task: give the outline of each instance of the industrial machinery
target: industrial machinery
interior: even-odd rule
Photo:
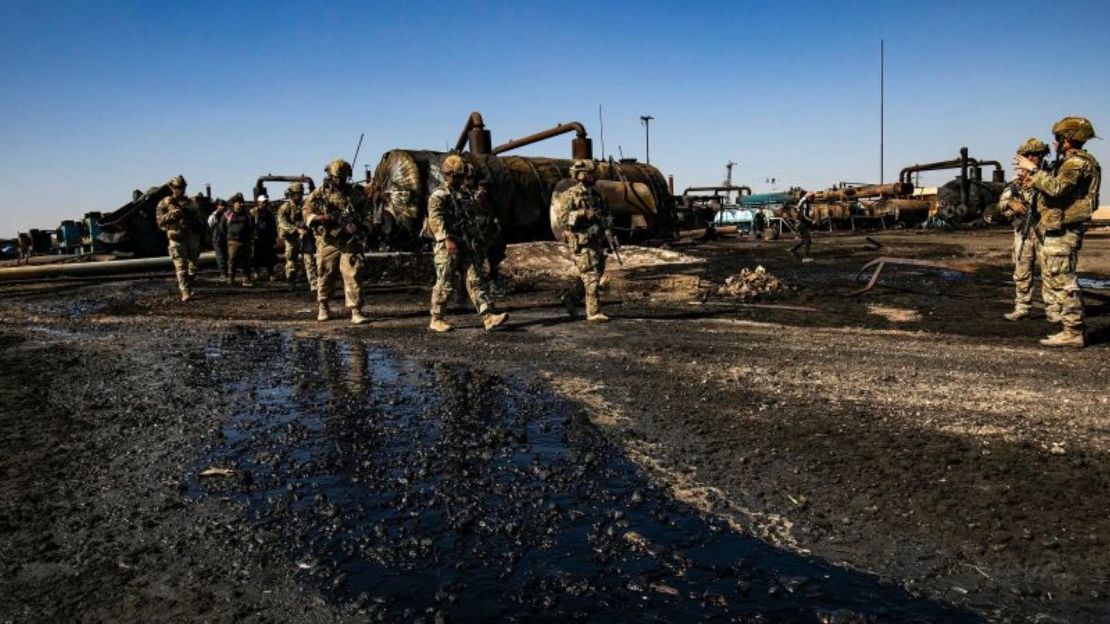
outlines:
[[[269,195],[265,186],[265,182],[282,182],[287,183],[300,182],[307,187],[306,195],[317,188],[312,177],[303,174],[297,175],[280,175],[268,174],[259,177],[252,191],[252,196],[253,200],[264,194],[268,196],[271,202],[275,202],[279,199]]]
[[[997,202],[1005,184],[1002,168],[998,161],[971,159],[965,146],[957,159],[912,165],[900,171],[899,182],[873,185],[858,185],[842,184],[835,188],[816,192],[812,203],[817,224],[831,230],[841,225],[855,229],[860,221],[885,226],[891,224],[951,227],[980,220]],[[960,176],[935,190],[918,188],[913,181],[914,174],[959,168]],[[983,168],[989,166],[994,168],[989,182],[982,180]]]
[[[576,133],[570,144],[572,159],[592,158],[592,142],[582,124],[575,122],[560,124],[534,134],[493,147],[491,134],[479,112],[469,116],[454,148],[472,168],[476,179],[484,181],[507,242],[550,240],[552,235],[549,213],[552,195],[561,181],[567,180],[571,159],[505,155],[509,151],[570,132]],[[388,247],[399,250],[417,249],[427,243],[420,238],[430,193],[443,181],[439,165],[449,152],[395,149],[385,153],[369,179],[368,192],[379,210],[382,236]],[[608,197],[617,222],[616,229],[626,239],[672,237],[675,232],[675,202],[665,178],[655,167],[628,159],[598,162],[599,189]]]

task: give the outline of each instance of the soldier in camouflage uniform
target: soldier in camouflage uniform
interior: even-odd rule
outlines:
[[[489,282],[485,267],[488,245],[485,241],[488,224],[482,208],[466,188],[466,166],[460,156],[451,154],[442,163],[444,181],[432,194],[428,202],[427,229],[435,241],[433,258],[436,272],[436,283],[432,290],[429,328],[436,332],[447,332],[452,327],[444,318],[445,305],[453,295],[456,276],[465,273],[465,283],[472,302],[482,318],[484,329],[491,330],[502,324],[508,315],[495,312],[488,292]]]
[[[570,250],[579,277],[572,289],[563,295],[562,300],[570,316],[576,316],[577,309],[584,301],[587,320],[591,322],[605,322],[610,319],[600,311],[600,298],[599,291],[606,264],[607,234],[611,233],[612,218],[608,205],[595,187],[596,164],[591,160],[576,160],[570,168],[570,174],[576,183],[553,200],[553,218]]]
[[[1027,176],[1019,169],[1015,178],[1004,190],[999,200],[1002,216],[1011,220],[1014,230],[1014,239],[1012,256],[1014,264],[1013,278],[1015,283],[1015,301],[1013,310],[1003,316],[1008,320],[1015,321],[1026,318],[1030,315],[1033,287],[1034,265],[1040,263],[1040,239],[1034,232],[1023,232],[1029,210],[1034,212],[1028,218],[1036,219],[1036,195],[1032,190],[1022,187],[1022,180]],[[1031,138],[1018,147],[1017,154],[1028,158],[1036,164],[1039,171],[1043,166],[1043,161],[1050,149],[1045,143],[1035,138]],[[1059,322],[1059,308],[1048,306],[1046,301],[1046,314],[1050,322]]]
[[[1051,171],[1038,171],[1035,161],[1023,156],[1015,157],[1015,165],[1028,174],[1022,186],[1037,192],[1040,218],[1036,230],[1041,237],[1042,295],[1047,306],[1058,306],[1063,330],[1040,341],[1045,346],[1065,346],[1081,348],[1086,344],[1083,298],[1076,273],[1076,268],[1086,226],[1098,204],[1101,179],[1101,167],[1095,158],[1083,149],[1085,142],[1096,136],[1093,126],[1086,118],[1067,117],[1054,124],[1053,131],[1058,159]]]
[[[191,301],[193,294],[192,286],[196,274],[201,245],[206,229],[206,220],[195,201],[185,196],[186,182],[182,176],[176,176],[168,182],[172,195],[161,200],[156,208],[156,222],[159,228],[165,232],[168,240],[168,251],[173,262],[182,302]]]
[[[277,217],[278,231],[284,242],[285,256],[285,270],[286,280],[292,285],[300,272],[298,264],[302,265],[310,291],[315,291],[317,287],[315,241],[305,222],[303,210],[304,199],[304,190],[301,182],[294,182],[285,190],[286,200],[278,210]]]
[[[316,233],[318,273],[317,279],[318,321],[327,321],[331,315],[328,303],[337,278],[341,276],[344,285],[345,303],[350,312],[352,323],[361,324],[368,321],[362,311],[363,304],[359,279],[365,248],[364,234],[367,226],[366,221],[371,212],[368,198],[362,189],[351,184],[352,168],[345,160],[337,159],[327,165],[324,183],[306,198],[303,209],[306,225]]]

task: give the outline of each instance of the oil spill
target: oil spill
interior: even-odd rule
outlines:
[[[288,334],[240,329],[222,336],[198,356],[205,361],[192,381],[219,391],[228,405],[227,419],[202,447],[186,486],[194,498],[225,497],[242,505],[244,529],[255,542],[283,553],[305,583],[377,621],[623,621],[954,622],[979,620],[955,607],[916,597],[871,576],[772,548],[678,502],[652,484],[587,422],[579,408],[540,384],[522,384],[461,365],[428,364],[358,342],[293,338]],[[234,469],[233,477],[205,478],[198,473],[211,466]]]

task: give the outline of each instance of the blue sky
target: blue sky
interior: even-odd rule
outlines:
[[[1014,148],[1031,134],[1047,140],[1051,124],[1062,115],[1084,114],[1110,136],[1110,50],[1105,32],[1110,2],[1069,2],[1066,9],[1034,2],[540,2],[378,3],[208,2],[60,3],[6,0],[0,34],[0,235],[120,206],[135,188],[147,188],[181,172],[196,192],[209,182],[220,197],[248,190],[259,173],[320,173],[328,159],[351,156],[360,133],[366,133],[358,170],[393,147],[439,149],[455,139],[470,110],[481,110],[496,144],[571,119],[587,124],[600,156],[598,105],[604,105],[606,151],[643,158],[644,137],[639,115],[652,114],[652,163],[676,178],[676,188],[720,182],[728,159],[740,162],[733,179],[764,191],[767,178],[813,188],[844,180],[871,182],[878,180],[878,55],[880,38],[886,41],[886,180],[908,163],[953,158],[964,144],[977,156],[1009,162]],[[555,139],[519,153],[568,157],[570,140]],[[1110,156],[1104,141],[1089,146],[1098,158]]]

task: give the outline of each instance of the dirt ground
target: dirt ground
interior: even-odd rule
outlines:
[[[568,318],[556,297],[567,281],[555,248],[530,265],[526,248],[511,252],[501,306],[511,314],[505,331],[484,333],[475,314],[456,314],[456,331],[439,336],[427,332],[428,271],[372,265],[368,274],[390,282],[366,284],[371,324],[315,323],[312,295],[273,283],[237,289],[202,280],[196,302],[178,303],[171,278],[0,285],[0,621],[448,621],[501,620],[962,621],[1101,622],[1110,609],[1110,397],[1102,372],[1110,358],[1110,307],[1097,290],[1087,297],[1091,345],[1084,350],[1049,350],[1036,344],[1051,328],[1042,316],[1010,323],[1009,232],[995,230],[948,233],[893,231],[864,235],[816,235],[811,263],[789,256],[790,240],[759,242],[726,238],[699,245],[680,242],[665,250],[627,250],[628,267],[612,263],[604,326]],[[891,266],[873,292],[853,297],[855,271],[880,254],[975,265],[975,273]],[[715,294],[727,277],[761,265],[787,287],[742,300]],[[1110,231],[1092,231],[1084,244],[1081,277],[1110,278]]]

